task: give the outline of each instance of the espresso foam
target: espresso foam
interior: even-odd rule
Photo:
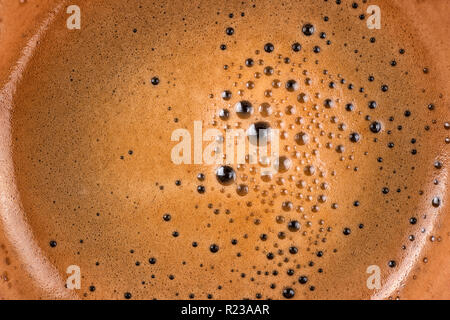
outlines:
[[[64,23],[67,16],[60,12],[38,45],[22,76],[13,99],[12,144],[15,182],[28,225],[41,255],[50,262],[63,280],[70,265],[81,267],[82,289],[74,291],[80,298],[187,299],[379,298],[396,297],[400,284],[408,284],[415,268],[429,258],[424,248],[431,236],[438,237],[433,228],[443,211],[446,192],[446,146],[448,109],[440,69],[422,44],[414,26],[388,1],[379,1],[382,12],[382,30],[367,29],[367,4],[325,1],[286,6],[270,2],[252,4],[207,2],[199,6],[182,2],[171,4],[123,4],[118,1],[99,1],[94,4],[81,2],[82,30],[67,31]],[[280,172],[271,176],[261,176],[262,164],[230,164],[219,177],[215,176],[220,165],[174,164],[171,159],[171,135],[175,129],[188,129],[194,137],[194,121],[202,121],[204,130],[268,126],[280,130]],[[374,290],[367,288],[368,266],[380,266],[382,288]]]

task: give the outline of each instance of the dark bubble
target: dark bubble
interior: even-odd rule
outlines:
[[[235,180],[236,178],[236,174],[233,168],[229,166],[220,166],[216,171],[216,177],[219,183],[223,185],[228,185],[232,184]]]
[[[310,176],[314,175],[316,171],[315,167],[311,165],[309,165],[305,167],[304,170],[305,175]]]
[[[291,164],[292,164],[291,160],[285,156],[280,156],[279,158],[275,160],[274,164],[275,166],[278,170],[278,172],[282,173],[286,172],[291,168]]]
[[[396,261],[392,260],[388,262],[388,266],[391,268],[397,267],[395,266],[397,265]]]
[[[381,124],[378,122],[372,122],[369,127],[371,132],[375,133],[379,133],[381,130]]]
[[[375,101],[371,101],[368,103],[368,107],[371,109],[375,109],[377,106],[377,102]]]
[[[294,140],[295,138],[296,143],[300,145],[307,145],[310,140],[308,133],[301,132],[296,134]]]
[[[360,135],[358,133],[354,132],[352,133],[351,133],[349,137],[351,142],[355,143],[359,141],[360,139]]]
[[[158,77],[153,77],[151,80],[151,84],[155,86],[159,84],[160,81]]]
[[[301,227],[300,222],[296,221],[298,220],[293,220],[288,223],[288,227],[289,231],[294,232],[299,231]]]
[[[252,58],[248,58],[247,60],[246,58],[245,65],[248,67],[252,67],[254,64],[254,60]]]
[[[265,75],[266,75],[268,76],[273,75],[274,71],[273,67],[269,66],[265,67],[263,71]]]
[[[234,34],[234,29],[232,27],[228,27],[226,30],[226,34],[230,36]]]
[[[228,109],[221,109],[219,112],[219,117],[220,119],[225,121],[229,119],[230,114]]]
[[[298,90],[299,86],[298,82],[294,80],[288,80],[285,85],[286,89],[290,92],[294,92],[294,91]]]
[[[239,196],[243,196],[247,195],[249,190],[247,185],[243,184],[241,184],[237,186],[236,191]]]
[[[57,242],[54,240],[53,240],[49,242],[50,247],[51,247],[53,248],[57,246]]]
[[[298,281],[299,283],[304,285],[305,284],[308,282],[308,277],[304,275],[303,275],[299,277]]]
[[[341,153],[345,152],[345,147],[343,145],[339,145],[336,147],[336,151],[339,153]]]
[[[292,245],[289,249],[289,253],[292,254],[297,254],[298,252],[298,248],[293,246]]]
[[[295,295],[295,291],[291,288],[284,288],[282,293],[283,295],[283,297],[287,298],[285,299],[290,299],[294,297]]]
[[[330,99],[326,99],[324,102],[324,106],[327,108],[332,108],[334,106],[334,102]]]
[[[348,103],[345,108],[347,112],[348,111],[350,112],[354,111],[354,105],[352,103]]]
[[[434,197],[432,200],[432,206],[436,208],[440,206],[441,202],[440,198],[438,197]]]
[[[231,91],[227,90],[223,91],[221,95],[223,100],[227,100],[226,101],[231,99],[232,95]]]
[[[247,135],[249,139],[252,144],[266,144],[270,139],[271,132],[270,128],[270,124],[268,122],[260,121],[259,122],[253,123],[249,128],[247,131]]]
[[[247,101],[244,100],[237,103],[236,102],[235,109],[235,110],[239,118],[246,119],[248,118],[252,115],[253,111],[253,107],[251,103]]]
[[[210,245],[210,251],[213,253],[217,253],[219,250],[219,246],[215,244],[211,244],[213,245]]]
[[[442,166],[442,162],[438,161],[435,161],[434,163],[434,167],[437,169],[441,169],[443,165]]]
[[[351,233],[351,229],[347,227],[343,229],[343,234],[346,235],[350,235]]]
[[[315,29],[313,25],[308,23],[306,24],[302,27],[302,31],[304,35],[309,36],[310,36],[314,33]]]
[[[297,43],[292,44],[292,49],[294,52],[298,52],[300,51],[302,47],[300,43],[296,42]]]

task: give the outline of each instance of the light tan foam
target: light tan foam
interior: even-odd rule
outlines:
[[[448,236],[438,226],[446,222],[448,133],[443,124],[448,121],[447,68],[434,59],[429,44],[423,45],[420,33],[400,8],[381,0],[383,29],[370,31],[358,16],[365,11],[365,3],[353,10],[350,3],[308,1],[284,6],[268,1],[245,4],[213,1],[198,5],[177,1],[166,4],[125,4],[119,1],[81,2],[82,30],[65,30],[66,11],[58,7],[25,49],[23,55],[1,95],[2,111],[2,150],[2,213],[5,232],[38,286],[58,297],[73,297],[63,287],[68,265],[81,267],[82,288],[72,293],[81,298],[137,298],[180,299],[213,297],[219,299],[263,298],[282,299],[286,288],[295,290],[294,299],[333,298],[396,298],[404,287],[415,287],[414,277],[430,257],[430,245],[445,247]],[[203,122],[203,129],[216,128],[223,132],[226,127],[247,129],[253,122],[264,121],[282,132],[280,152],[290,160],[290,168],[273,176],[271,181],[262,181],[259,165],[231,165],[236,174],[236,182],[223,187],[214,176],[218,165],[176,165],[170,160],[173,130],[184,128],[192,132],[196,120]],[[382,287],[377,291],[366,288],[367,266],[380,266]],[[234,110],[237,101],[251,101],[255,111],[249,119],[239,119]],[[262,103],[270,103],[273,113],[267,117],[257,110]],[[310,38],[302,33],[301,28],[311,22],[316,30]],[[284,86],[289,79],[297,80],[299,89],[290,93]],[[288,223],[295,220],[302,224],[299,231],[289,231]],[[298,145],[294,135],[306,132],[309,138]],[[370,123],[380,122],[381,133],[370,132]],[[231,113],[225,122],[218,115],[224,107]],[[245,185],[249,192],[243,197],[237,191],[238,185]],[[232,92],[230,101],[221,98],[224,89]],[[294,41],[302,44],[301,52],[292,52]],[[264,44],[273,43],[275,51],[264,52]],[[349,135],[356,132],[361,139],[351,143]],[[440,207],[433,207],[430,200],[439,196]],[[266,66],[274,67],[273,75],[263,74]],[[376,110],[367,108],[371,99],[378,103]],[[325,99],[333,99],[334,107],[326,108]],[[307,284],[298,283],[301,276],[308,276]],[[234,35],[225,35],[227,27],[233,27]],[[354,111],[345,111],[347,103],[353,103]],[[253,58],[254,66],[246,67],[247,58]],[[158,77],[159,85],[151,85],[151,78]],[[297,255],[288,252],[293,245],[298,249]],[[435,161],[443,162],[441,170],[434,167]],[[387,92],[380,91],[383,84],[390,85]],[[320,45],[320,53],[312,52],[315,45]],[[279,80],[282,87],[274,88],[274,80]],[[218,245],[219,251],[211,252],[211,245]],[[436,108],[430,111],[426,106],[432,102]],[[196,178],[201,172],[206,178],[201,181]],[[417,218],[416,225],[409,222],[411,217]],[[204,185],[204,194],[196,190]],[[318,36],[326,31],[325,40]]]
[[[16,184],[10,148],[12,144],[10,120],[10,114],[12,107],[14,95],[17,93],[17,86],[21,79],[23,73],[33,54],[34,50],[42,35],[53,21],[54,15],[58,14],[62,6],[60,4],[42,24],[39,30],[29,41],[24,49],[21,57],[14,68],[10,76],[9,82],[4,86],[0,92],[0,110],[2,110],[0,122],[2,124],[1,129],[1,140],[7,143],[2,144],[0,160],[1,165],[0,174],[2,178],[0,181],[2,191],[0,201],[2,209],[0,211],[2,219],[4,231],[8,236],[21,258],[31,276],[37,281],[38,285],[43,288],[56,298],[65,298],[74,297],[73,292],[64,289],[63,281],[54,267],[43,254],[36,242],[32,230],[28,224],[21,205],[20,196],[16,188]]]

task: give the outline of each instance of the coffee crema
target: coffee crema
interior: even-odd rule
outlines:
[[[79,1],[81,29],[67,30],[66,1],[42,1],[39,8],[31,1],[4,4],[0,14],[0,45],[5,48],[0,65],[0,215],[0,276],[0,298],[159,299],[322,299],[449,298],[450,292],[444,281],[448,276],[450,227],[447,201],[448,152],[450,136],[448,88],[449,50],[440,40],[450,28],[447,16],[439,27],[428,24],[450,7],[445,1],[378,1],[381,15],[381,29],[368,29],[367,1],[306,1],[287,3],[272,1],[135,2],[103,1]],[[171,153],[178,142],[170,140],[174,130],[185,129],[194,137],[194,121],[202,122],[203,132],[214,128],[223,134],[230,129],[242,129],[246,135],[266,139],[267,129],[278,133],[279,151],[278,159],[260,158],[255,164],[247,154],[245,163],[232,162],[224,153],[222,163],[173,163]],[[18,12],[28,19],[21,27],[13,19]],[[263,174],[271,163],[276,164],[277,172]],[[74,278],[78,272],[80,288],[71,288]]]

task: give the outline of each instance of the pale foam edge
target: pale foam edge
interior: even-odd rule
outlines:
[[[20,57],[10,73],[8,81],[0,91],[0,139],[3,143],[0,147],[0,214],[5,234],[15,249],[26,270],[35,281],[37,286],[45,291],[50,297],[58,299],[72,299],[77,298],[76,293],[64,287],[64,281],[55,267],[51,264],[38,245],[27,221],[15,180],[12,153],[11,114],[13,99],[18,85],[22,78],[23,73],[32,57],[38,43],[65,3],[65,0],[59,3],[42,23],[35,34],[31,37],[22,51]]]

